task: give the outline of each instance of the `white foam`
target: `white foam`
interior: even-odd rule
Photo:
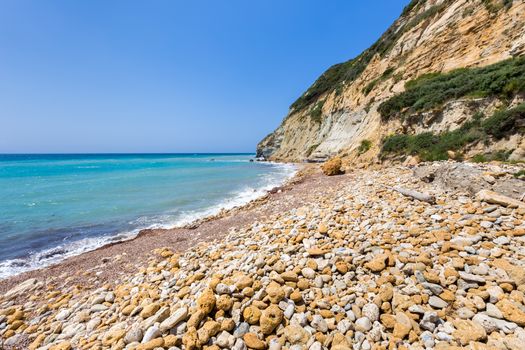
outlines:
[[[261,163],[276,167],[278,171],[264,175],[261,186],[257,188],[246,187],[237,192],[233,193],[224,200],[217,204],[201,210],[183,212],[178,215],[174,219],[172,215],[160,215],[153,218],[138,218],[135,222],[142,223],[141,227],[128,232],[123,232],[116,235],[87,238],[61,245],[33,254],[25,259],[11,259],[0,262],[0,279],[52,265],[71,257],[99,248],[110,243],[125,241],[134,238],[142,229],[171,228],[181,227],[204,218],[216,215],[222,211],[240,207],[267,194],[269,190],[281,185],[296,174],[296,167],[291,164],[270,163]],[[152,219],[159,221],[150,225]]]

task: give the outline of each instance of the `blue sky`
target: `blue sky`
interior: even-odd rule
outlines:
[[[103,0],[76,1],[2,0],[0,4],[0,153],[93,152],[215,152],[254,151],[257,142],[279,125],[290,105],[329,66],[356,56],[374,42],[400,14],[408,0],[382,0],[368,1],[346,0],[251,0],[201,1],[157,0],[153,1]]]

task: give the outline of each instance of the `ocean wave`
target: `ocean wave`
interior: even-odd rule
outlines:
[[[139,229],[128,232],[121,233],[117,235],[87,238],[61,245],[32,254],[29,257],[21,259],[11,259],[0,262],[0,279],[2,279],[25,272],[49,266],[60,262],[70,257],[94,250],[109,243],[123,241],[133,238],[138,234]]]
[[[273,166],[277,171],[263,175],[261,186],[255,187],[246,187],[229,195],[219,203],[200,210],[181,212],[175,215],[160,215],[152,217],[144,217],[136,219],[137,228],[130,231],[122,232],[117,234],[86,238],[62,244],[55,247],[31,254],[30,257],[0,261],[0,279],[2,279],[25,272],[56,264],[70,257],[94,250],[110,243],[126,241],[135,237],[142,229],[173,228],[185,226],[197,220],[216,215],[222,211],[240,207],[267,194],[272,189],[281,185],[294,176],[298,170],[293,164],[271,163],[265,163]]]

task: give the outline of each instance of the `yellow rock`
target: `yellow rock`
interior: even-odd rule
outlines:
[[[243,339],[247,347],[253,349],[258,350],[262,350],[266,349],[266,345],[263,341],[258,338],[256,334],[252,333],[246,333],[243,337]]]
[[[206,315],[203,310],[199,309],[192,314],[187,322],[187,326],[188,328],[195,327],[195,328],[198,327],[201,322],[206,316]]]
[[[189,327],[187,331],[184,335],[182,339],[182,343],[184,344],[186,350],[195,350],[200,349],[200,343],[199,343],[197,331],[195,327]]]
[[[372,260],[366,263],[365,266],[367,268],[373,272],[379,272],[383,271],[386,267],[386,262],[387,256],[385,255],[379,255]]]
[[[152,350],[159,347],[163,347],[164,345],[164,339],[162,338],[158,338],[151,340],[146,343],[138,345],[136,349],[137,350]]]
[[[271,334],[276,327],[282,322],[283,317],[283,313],[277,305],[273,304],[263,311],[260,320],[260,325],[262,333],[266,335]]]
[[[467,345],[473,341],[482,341],[486,339],[487,335],[483,327],[477,323],[469,320],[454,320],[453,324],[456,329],[453,333],[454,338],[459,341],[461,345]]]
[[[285,293],[281,286],[277,283],[272,281],[266,288],[266,293],[267,293],[271,303],[276,304],[277,304],[284,298],[285,294]]]
[[[395,323],[393,331],[393,336],[397,338],[402,339],[408,335],[412,329],[412,322],[410,318],[408,315],[402,312],[400,312],[396,314],[395,319]]]
[[[72,347],[70,342],[69,341],[65,341],[63,342],[62,342],[57,345],[51,347],[50,350],[70,350]]]
[[[294,325],[290,325],[284,328],[284,335],[287,341],[289,341],[292,345],[299,344],[305,344],[308,342],[309,336],[308,332],[302,327]]]
[[[102,341],[102,345],[106,346],[110,346],[115,344],[121,339],[125,336],[126,332],[124,329],[117,329],[107,333],[104,337]]]
[[[497,308],[503,313],[504,318],[521,326],[525,326],[525,312],[514,302],[507,299],[503,299],[496,304]]]
[[[197,300],[197,305],[199,309],[203,311],[206,315],[210,313],[213,309],[215,306],[216,302],[216,298],[212,290],[208,288],[201,295]]]
[[[208,321],[204,323],[203,327],[198,330],[197,333],[200,344],[206,344],[209,340],[210,338],[214,336],[220,331],[221,327],[219,323],[213,320],[212,321]]]
[[[233,302],[232,298],[228,295],[220,295],[216,302],[217,309],[221,310],[228,311],[233,307]]]
[[[243,312],[244,321],[252,325],[254,325],[258,323],[262,313],[259,308],[256,307],[252,305],[246,307]]]
[[[164,347],[173,347],[177,345],[179,338],[175,335],[171,334],[164,337]]]
[[[144,308],[141,312],[140,315],[144,319],[152,316],[160,309],[160,305],[157,303],[151,303],[153,304],[149,304],[146,306]]]
[[[243,290],[244,288],[251,287],[253,283],[253,278],[247,276],[243,276],[239,278],[238,279],[235,284],[239,290]]]
[[[39,334],[35,339],[28,347],[29,350],[34,350],[41,346],[41,345],[45,338],[46,337],[45,334]]]

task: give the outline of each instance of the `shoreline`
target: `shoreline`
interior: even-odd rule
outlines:
[[[32,270],[26,271],[0,280],[0,295],[24,281],[35,278],[47,284],[67,277],[66,283],[80,282],[84,283],[89,275],[98,270],[95,284],[102,285],[106,282],[113,281],[121,275],[134,271],[137,266],[143,265],[154,249],[170,246],[178,252],[182,252],[202,242],[208,242],[224,238],[228,233],[230,229],[237,228],[264,216],[273,213],[276,207],[280,207],[283,197],[289,200],[290,192],[296,186],[302,183],[309,183],[321,174],[315,165],[294,163],[297,169],[294,175],[288,179],[281,185],[266,191],[266,194],[247,203],[230,209],[222,209],[216,214],[197,219],[184,225],[171,228],[150,228],[142,229],[132,238],[120,241],[107,243],[95,249],[72,256],[53,264]],[[227,221],[226,225],[222,227],[222,221]],[[148,247],[143,249],[137,247]]]
[[[195,211],[195,213],[190,213],[170,223],[154,223],[126,231],[122,231],[117,234],[105,238],[101,237],[86,237],[79,241],[88,240],[85,244],[82,249],[76,248],[64,248],[64,250],[57,259],[44,260],[40,261],[36,264],[31,264],[31,256],[20,260],[26,261],[29,265],[20,268],[21,271],[16,271],[16,265],[12,266],[6,265],[6,269],[10,269],[15,266],[15,271],[10,275],[0,277],[0,294],[3,289],[2,285],[4,281],[33,271],[43,270],[60,264],[68,260],[84,254],[117,244],[135,240],[138,237],[147,234],[152,231],[163,230],[169,231],[181,229],[186,229],[198,226],[204,222],[219,218],[227,214],[231,211],[239,210],[252,203],[258,201],[276,189],[283,187],[294,181],[297,174],[302,168],[299,163],[280,163],[279,165],[285,167],[290,167],[290,172],[286,178],[275,184],[267,184],[261,183],[260,186],[253,189],[253,193],[247,195],[241,191],[237,192],[230,197],[226,197],[219,203]],[[60,246],[55,246],[41,251],[38,251],[33,255],[44,254]],[[66,246],[72,245],[76,242],[68,242]],[[97,244],[90,242],[100,240]],[[11,261],[7,258],[0,266],[5,262]]]
[[[383,168],[355,169],[341,176],[326,176],[315,166],[306,168],[287,186],[250,205],[186,229],[147,231],[132,241],[112,245],[80,256],[56,267],[40,270],[33,276],[21,276],[17,286],[0,296],[0,320],[6,321],[0,332],[0,347],[7,349],[105,349],[114,348],[134,350],[165,349],[290,349],[297,345],[311,349],[349,349],[356,343],[363,349],[385,348],[394,343],[407,349],[448,348],[479,342],[479,348],[525,349],[525,263],[525,202],[516,198],[516,188],[525,193],[525,183],[513,177],[517,167],[491,164],[479,165],[438,162],[409,167],[399,165]]]

